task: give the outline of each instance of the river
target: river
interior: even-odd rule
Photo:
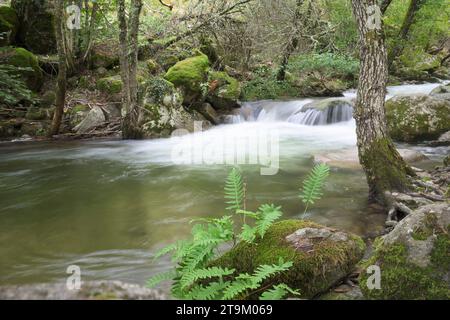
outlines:
[[[277,138],[279,158],[274,175],[261,175],[262,169],[269,164],[240,165],[248,186],[248,207],[253,210],[261,203],[274,203],[282,206],[285,218],[299,218],[304,210],[297,196],[301,181],[313,166],[312,154],[355,146],[356,141],[354,120],[350,120],[326,125],[311,126],[297,123],[294,116],[310,99],[285,101],[264,101],[244,104],[243,110],[251,111],[254,117],[237,119],[231,124],[219,126],[207,131],[173,138],[144,141],[112,141],[34,142],[0,143],[0,285],[42,283],[63,281],[67,278],[66,270],[69,265],[81,266],[82,280],[115,280],[143,284],[151,275],[169,268],[170,260],[152,261],[152,254],[163,246],[189,235],[191,219],[202,217],[217,217],[224,214],[223,186],[231,165],[197,163],[194,158],[174,158],[174,150],[203,148],[203,150],[225,144],[228,137],[248,137],[253,133]],[[333,169],[324,191],[326,196],[308,211],[307,217],[317,222],[363,235],[382,228],[385,216],[367,205],[367,187],[362,170]],[[420,93],[428,93],[439,84],[390,87],[388,95]],[[418,165],[429,166],[437,162],[448,149],[414,146],[429,155],[432,160]],[[355,91],[348,91],[346,97],[355,97]],[[233,151],[225,147],[222,153],[227,154]]]

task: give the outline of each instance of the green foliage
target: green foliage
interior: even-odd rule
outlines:
[[[243,204],[244,196],[245,192],[244,185],[240,172],[235,168],[233,168],[227,178],[226,181],[224,191],[225,189],[225,196],[226,202],[229,206],[225,209],[236,212],[238,210],[242,208]]]
[[[317,53],[301,55],[298,55],[292,58],[289,65],[288,70],[293,73],[299,72],[300,73],[305,73],[316,72],[320,73],[322,77],[349,78],[353,78],[359,71],[359,61],[356,59],[349,56],[327,52],[328,53]]]
[[[317,164],[313,169],[306,180],[303,183],[303,189],[301,190],[300,197],[305,205],[306,205],[304,213],[306,213],[308,206],[314,204],[315,201],[321,198],[323,194],[322,189],[324,183],[326,179],[329,175],[330,168],[325,164]]]
[[[30,68],[23,68],[5,64],[0,64],[0,87],[2,88],[0,91],[0,103],[8,105],[14,105],[18,103],[23,100],[33,102],[33,97],[32,93],[28,88],[26,84],[20,76],[20,72],[25,71],[30,71]]]
[[[191,231],[191,239],[177,242],[166,247],[155,254],[155,259],[170,253],[175,266],[173,270],[155,276],[148,281],[147,285],[152,287],[164,281],[172,280],[172,294],[175,298],[200,300],[221,299],[225,300],[234,299],[243,299],[262,293],[261,299],[281,299],[288,295],[296,295],[300,294],[283,283],[273,286],[270,281],[272,277],[287,271],[293,266],[292,262],[279,259],[278,263],[270,264],[264,264],[257,266],[252,274],[246,273],[237,274],[235,269],[212,265],[213,261],[222,256],[220,249],[232,243],[236,246],[236,239],[246,243],[252,243],[257,239],[263,239],[271,226],[282,216],[281,207],[265,204],[260,206],[258,211],[254,212],[245,210],[245,185],[239,169],[233,168],[226,179],[225,186],[225,197],[227,208],[233,215],[243,217],[243,222],[240,233],[235,233],[233,216],[224,216],[218,219],[205,219],[197,220]],[[319,198],[321,185],[328,174],[328,167],[317,166],[310,175],[305,199],[311,204]],[[245,223],[247,218],[252,220],[252,224]]]
[[[263,66],[254,71],[254,78],[244,84],[242,90],[242,97],[244,101],[249,101],[269,99],[277,99],[285,97],[294,97],[299,96],[300,92],[287,81],[278,81],[276,75],[277,71],[265,66]]]

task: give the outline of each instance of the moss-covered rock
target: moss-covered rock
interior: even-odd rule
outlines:
[[[362,258],[365,250],[365,245],[361,237],[321,226],[309,221],[287,220],[275,224],[269,229],[263,239],[257,239],[254,244],[240,243],[213,263],[225,267],[234,268],[240,273],[244,272],[251,273],[261,264],[276,264],[281,257],[284,261],[292,261],[294,265],[290,270],[270,281],[274,283],[284,283],[295,289],[299,289],[302,298],[311,298],[326,291],[348,275]]]
[[[149,73],[152,74],[156,74],[159,70],[159,66],[157,62],[155,60],[151,59],[147,59],[145,62],[147,68]]]
[[[97,89],[106,94],[112,95],[116,95],[121,93],[122,87],[123,84],[120,75],[115,75],[97,80]]]
[[[209,78],[209,91],[207,99],[212,105],[215,109],[228,109],[236,107],[240,107],[238,101],[240,97],[241,93],[241,87],[239,81],[234,78],[230,76],[225,72],[211,72]]]
[[[54,34],[53,16],[53,12],[51,4],[49,0],[32,1],[26,0],[11,0],[11,7],[16,10],[19,19],[20,25],[17,37],[18,42],[27,49],[37,54],[44,54],[51,53],[56,51],[56,42]]]
[[[381,288],[370,290],[367,285],[369,274],[363,272],[361,275],[360,284],[362,291],[367,299],[450,299],[450,210],[447,204],[443,203],[435,204],[419,208],[399,223],[391,233],[375,241],[373,255],[361,265],[365,268],[373,265],[379,266],[381,271]]]
[[[28,120],[44,120],[50,117],[46,109],[39,108],[35,107],[30,107],[27,111],[25,118]]]
[[[82,122],[86,117],[90,110],[90,106],[82,104],[77,104],[68,110],[65,116],[68,120],[69,124],[71,128],[74,128]]]
[[[32,90],[37,91],[41,88],[43,81],[43,74],[41,69],[39,66],[38,61],[35,55],[23,48],[5,47],[0,48],[0,63],[12,65],[22,69],[18,69],[17,72],[22,78],[26,83],[28,87]]]
[[[146,137],[168,137],[175,129],[185,129],[189,131],[193,131],[195,121],[200,121],[206,126],[211,125],[207,120],[196,111],[192,110],[188,111],[183,106],[183,96],[180,90],[176,88],[171,82],[161,78],[156,77],[148,80],[145,85],[145,93],[143,103],[145,109],[144,116],[143,132]]]
[[[116,42],[112,41],[111,43],[99,43],[94,46],[92,50],[91,59],[90,61],[92,69],[104,68],[109,69],[119,65],[120,61],[119,54],[119,49],[118,51],[119,46]]]
[[[13,8],[5,6],[0,6],[0,46],[6,46],[11,45],[14,41],[19,28],[19,22],[16,11]]]
[[[48,108],[54,105],[54,104],[56,100],[56,94],[54,91],[50,90],[48,91],[47,91],[40,97],[39,101],[39,105],[44,108]]]
[[[184,101],[187,105],[202,97],[202,86],[207,80],[207,75],[209,67],[209,61],[207,56],[200,52],[197,55],[179,62],[169,69],[164,78],[182,90],[184,95]]]
[[[450,102],[440,99],[423,95],[418,95],[414,96],[401,96],[395,97],[387,101],[386,106],[386,113],[389,131],[394,140],[406,142],[411,142],[425,140],[430,140],[437,139],[443,133],[450,130]]]

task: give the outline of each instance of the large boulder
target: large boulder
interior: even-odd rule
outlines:
[[[103,111],[100,107],[96,106],[94,106],[87,114],[86,116],[73,130],[80,134],[88,133],[90,131],[101,125],[105,124],[106,120],[106,117]]]
[[[387,101],[386,106],[386,113],[389,131],[393,139],[404,142],[411,142],[436,139],[442,134],[450,129],[450,102],[448,101],[424,95],[416,95],[414,96],[397,96]]]
[[[209,91],[207,99],[215,109],[227,110],[240,107],[238,101],[240,97],[241,93],[241,87],[239,81],[234,78],[230,76],[225,72],[212,72],[209,77]]]
[[[180,90],[175,87],[172,83],[164,79],[158,77],[149,80],[146,84],[144,99],[144,107],[143,132],[146,137],[168,137],[175,129],[185,129],[192,132],[194,129],[194,122],[198,121],[202,123],[203,127],[208,128],[212,124],[204,118],[201,114],[194,110],[186,110],[183,104],[183,96]]]
[[[119,44],[113,41],[109,43],[99,43],[94,46],[92,50],[91,58],[90,62],[92,70],[93,69],[103,68],[110,69],[119,65],[120,61],[119,54]]]
[[[436,88],[430,93],[430,95],[436,98],[448,100],[450,101],[450,84],[446,84],[448,85],[443,85]]]
[[[16,11],[12,7],[2,6],[0,8],[0,46],[7,46],[13,43],[19,28],[19,22]]]
[[[369,290],[367,282],[369,274],[365,272],[361,273],[360,285],[365,297],[371,299],[450,299],[450,206],[446,203],[442,203],[421,207],[408,216],[397,225],[392,232],[380,238],[375,241],[373,255],[363,264],[365,268],[374,265],[380,266],[381,278],[380,289]]]
[[[207,56],[200,52],[195,56],[184,60],[177,63],[169,69],[164,77],[166,80],[172,83],[178,88],[182,90],[184,97],[184,103],[188,105],[194,103],[203,96],[203,90],[202,85],[206,83],[209,66],[209,61]]]
[[[56,52],[56,42],[54,34],[53,15],[51,1],[47,0],[34,1],[24,0],[11,0],[11,7],[16,10],[19,19],[20,27],[17,36],[17,41],[27,49],[37,54],[44,54]]]
[[[43,83],[43,74],[41,68],[39,67],[38,60],[35,55],[23,48],[5,47],[0,48],[0,64],[8,64],[17,67],[17,72],[25,82],[30,89],[34,91],[38,91],[41,87]]]
[[[293,220],[286,220],[274,224],[268,231],[264,237],[257,240],[252,244],[242,242],[218,259],[214,264],[224,267],[234,268],[240,273],[251,273],[260,265],[278,263],[280,258],[293,262],[293,268],[271,280],[273,284],[284,283],[300,291],[302,298],[311,298],[326,291],[353,271],[354,267],[363,257],[365,245],[362,239],[355,235],[322,226],[309,221]]]

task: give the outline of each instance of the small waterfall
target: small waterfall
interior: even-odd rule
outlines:
[[[234,114],[226,117],[225,122],[234,124],[246,122],[286,122],[305,125],[324,125],[348,121],[352,119],[353,108],[350,100],[336,98],[338,99],[331,99],[317,100],[307,99],[291,101],[261,101],[244,103],[242,107],[236,110]]]

